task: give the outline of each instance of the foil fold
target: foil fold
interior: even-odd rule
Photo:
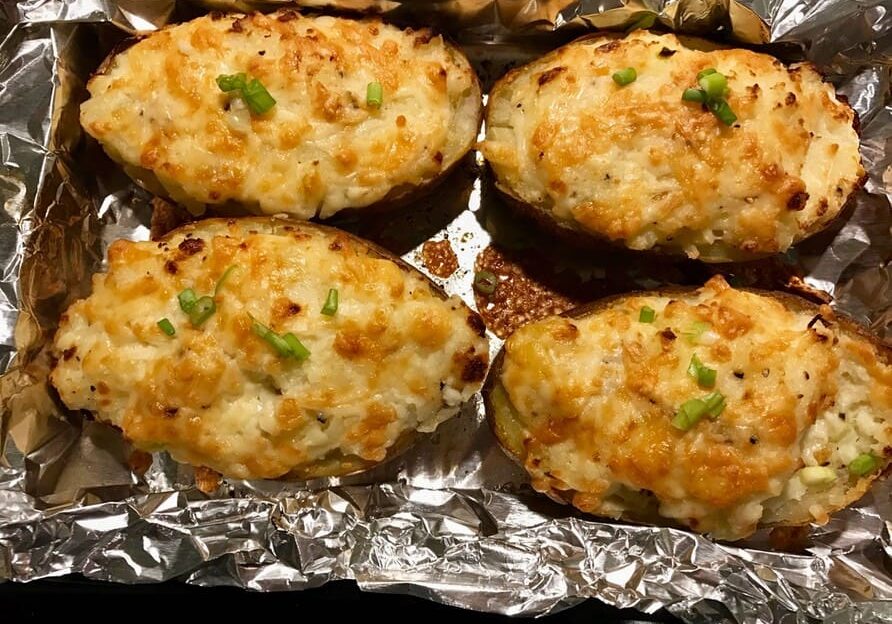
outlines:
[[[824,245],[800,245],[795,263],[807,285],[832,293],[835,306],[892,339],[892,93],[892,17],[888,1],[726,0],[306,0],[296,3],[243,0],[21,0],[0,5],[0,363],[5,371],[0,387],[0,579],[23,581],[77,572],[94,579],[138,583],[178,579],[198,585],[230,585],[261,591],[304,589],[335,579],[354,579],[366,590],[409,593],[479,611],[532,615],[563,609],[590,597],[651,613],[664,607],[687,622],[892,622],[892,485],[879,483],[859,504],[834,515],[826,526],[808,528],[802,550],[790,554],[773,549],[766,531],[740,544],[724,544],[680,530],[606,522],[576,514],[530,491],[522,472],[497,449],[477,399],[401,459],[354,477],[307,482],[225,481],[210,495],[197,490],[192,469],[159,454],[144,475],[128,466],[132,451],[115,431],[62,408],[47,382],[49,363],[45,348],[65,307],[89,291],[89,276],[102,267],[106,246],[116,238],[148,239],[152,197],[134,185],[80,132],[78,110],[88,77],[112,46],[125,36],[199,14],[202,10],[268,9],[294,3],[311,10],[328,9],[379,13],[400,23],[434,25],[461,43],[487,85],[509,66],[527,60],[585,30],[647,25],[761,46],[789,60],[814,60],[860,114],[863,162],[870,176],[850,218]],[[482,164],[470,157],[441,194],[383,222],[337,223],[386,245],[423,271],[421,242],[448,238],[459,258],[459,271],[438,283],[473,304],[474,258],[492,242],[492,217],[497,211]],[[588,277],[603,275],[606,267],[587,267]]]

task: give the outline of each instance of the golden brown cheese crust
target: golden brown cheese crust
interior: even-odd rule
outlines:
[[[341,474],[378,463],[396,451],[416,430],[432,431],[480,387],[488,365],[488,346],[478,317],[457,298],[446,299],[425,277],[354,237],[330,228],[274,219],[245,219],[232,221],[210,220],[176,230],[158,243],[117,241],[109,247],[108,272],[94,276],[92,295],[72,305],[63,317],[53,347],[59,360],[50,379],[69,408],[93,410],[99,419],[117,426],[139,448],[150,451],[166,449],[178,460],[240,478],[275,478],[289,473],[298,475]],[[200,296],[213,293],[218,280],[231,266],[235,267],[215,297],[217,312],[203,325],[195,329],[177,303],[177,294],[190,287]],[[283,358],[252,330],[252,316],[279,334],[293,332],[312,353],[304,362]],[[339,291],[339,306],[334,317],[319,313],[331,287]],[[155,323],[166,317],[177,328],[174,337],[166,336]]]
[[[488,134],[480,147],[494,170],[499,188],[514,200],[561,226],[639,250],[654,249],[717,262],[785,251],[792,244],[824,228],[840,211],[865,174],[860,162],[854,113],[808,63],[787,67],[768,55],[741,49],[724,49],[702,40],[638,31],[620,40],[608,34],[584,37],[506,75],[491,91],[486,117]],[[682,101],[683,90],[697,86],[696,73],[712,66],[728,78],[728,100],[739,121],[727,127],[701,105]],[[623,88],[612,81],[613,73],[628,66],[637,69],[637,80]]]
[[[240,203],[263,214],[288,213],[303,218],[330,216],[339,210],[389,202],[435,182],[468,152],[476,137],[482,106],[478,81],[466,58],[453,46],[428,31],[401,30],[380,21],[306,16],[288,10],[266,15],[210,15],[149,34],[127,50],[112,56],[87,86],[92,97],[81,106],[81,124],[135,179],[156,193],[169,196],[197,212],[206,204]],[[220,91],[215,78],[241,72],[260,80],[277,102],[268,114],[253,116],[242,100]],[[367,84],[379,81],[383,88],[383,105],[378,107],[367,104]]]
[[[580,318],[554,317],[522,327],[506,343],[490,405],[502,412],[496,416],[498,437],[524,464],[536,489],[595,514],[653,520],[660,516],[722,538],[739,539],[753,532],[759,524],[826,521],[828,513],[861,496],[876,473],[862,479],[849,475],[846,465],[861,453],[872,452],[886,463],[892,451],[892,361],[890,351],[846,330],[826,308],[819,320],[812,311],[792,309],[777,299],[729,288],[721,278],[714,278],[700,291],[674,297],[644,294],[619,298]],[[709,394],[714,389],[725,395],[726,407],[717,419],[704,418],[687,432],[674,427],[671,422],[683,402]],[[820,490],[803,486],[798,471],[805,466],[829,466],[837,472],[837,482]],[[714,388],[704,388],[686,371],[695,353],[701,362],[718,372]],[[657,311],[654,323],[638,322],[640,311],[645,305]]]

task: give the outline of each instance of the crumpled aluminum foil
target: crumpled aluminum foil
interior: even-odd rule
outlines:
[[[196,490],[192,470],[160,454],[143,477],[128,468],[129,449],[117,433],[78,414],[64,413],[45,381],[49,364],[43,349],[66,305],[89,292],[89,275],[101,268],[107,243],[119,237],[148,238],[152,200],[83,138],[77,120],[86,78],[123,33],[153,29],[202,9],[176,0],[25,0],[0,4],[0,262],[0,363],[7,372],[0,380],[0,578],[21,581],[78,572],[91,578],[124,582],[154,582],[174,578],[201,585],[233,585],[263,591],[309,588],[337,578],[353,578],[366,590],[410,593],[466,608],[513,614],[544,614],[594,596],[613,605],[653,612],[663,607],[688,622],[892,622],[892,486],[882,483],[858,504],[808,532],[805,549],[796,554],[773,551],[766,533],[738,545],[721,544],[684,531],[601,522],[552,503],[525,487],[523,473],[502,455],[483,421],[479,400],[402,458],[364,475],[307,483],[225,481],[210,497]],[[819,64],[861,115],[863,159],[870,176],[850,220],[824,245],[801,245],[796,263],[809,285],[834,294],[836,305],[887,338],[892,336],[892,98],[892,6],[888,0],[450,0],[440,2],[373,0],[307,0],[301,5],[382,11],[397,20],[433,24],[453,34],[476,63],[485,82],[583,28],[627,27],[653,15],[661,27],[766,45],[779,54],[803,54]],[[420,246],[425,239],[450,239],[461,268],[441,285],[471,302],[474,259],[490,242],[488,211],[495,210],[480,163],[469,162],[436,198],[387,219],[386,226],[345,222],[340,224],[382,241],[424,271]],[[204,0],[205,8],[280,6],[283,2]],[[647,283],[640,271],[628,280],[630,289]]]

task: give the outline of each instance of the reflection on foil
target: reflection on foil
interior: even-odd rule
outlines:
[[[546,613],[594,596],[611,604],[651,612],[663,607],[689,622],[891,622],[892,488],[882,484],[855,506],[835,515],[827,525],[802,531],[797,553],[773,551],[779,536],[762,532],[743,544],[727,545],[682,531],[595,521],[532,493],[521,472],[496,447],[476,401],[405,456],[363,475],[312,482],[223,481],[211,496],[196,490],[193,470],[160,453],[146,470],[117,432],[62,409],[45,381],[50,364],[44,350],[62,309],[89,289],[89,275],[101,268],[107,244],[118,237],[147,238],[151,232],[152,197],[132,184],[80,131],[77,119],[86,80],[108,50],[129,32],[156,28],[209,7],[253,9],[284,4],[246,0],[24,0],[0,5],[0,364],[9,372],[0,379],[0,578],[26,580],[75,572],[97,579],[137,583],[177,578],[200,585],[232,585],[265,591],[313,587],[335,578],[355,578],[364,589],[412,593],[457,606],[514,614]],[[829,291],[839,307],[889,339],[892,335],[892,97],[892,18],[887,1],[822,0],[451,0],[440,2],[372,0],[303,0],[303,6],[382,12],[398,22],[435,24],[462,44],[488,86],[509,67],[532,58],[584,29],[644,25],[770,45],[776,54],[811,57],[848,98],[861,117],[864,163],[870,176],[850,218],[834,233],[797,245],[797,252],[760,263],[723,268],[741,281],[778,288],[797,283]],[[572,258],[503,214],[481,162],[470,157],[436,195],[405,211],[377,218],[333,222],[391,248],[453,293],[482,308],[491,303],[471,290],[475,267],[489,261],[513,262],[526,280],[554,279],[567,301],[675,281],[702,282],[714,268],[668,263],[656,272],[618,258]],[[425,266],[424,242],[446,240],[455,256],[447,271]]]

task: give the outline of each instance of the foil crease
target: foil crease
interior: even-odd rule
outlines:
[[[764,532],[741,544],[724,544],[680,530],[610,523],[579,515],[531,492],[521,472],[496,447],[477,400],[402,458],[359,476],[313,482],[225,481],[210,496],[195,489],[193,470],[158,454],[144,476],[128,468],[129,448],[117,433],[78,414],[63,411],[46,381],[49,364],[44,350],[63,308],[89,291],[89,276],[101,268],[106,247],[114,238],[148,238],[152,197],[132,184],[79,130],[78,109],[87,79],[114,43],[127,33],[154,29],[209,9],[267,9],[285,5],[381,13],[399,22],[435,25],[460,42],[488,84],[508,66],[527,60],[586,28],[624,28],[653,22],[660,28],[730,39],[815,61],[860,114],[863,160],[870,176],[850,218],[826,246],[802,246],[797,260],[808,285],[832,293],[837,307],[892,339],[892,91],[892,6],[885,0],[452,0],[437,2],[382,0],[306,0],[298,3],[215,0],[24,0],[0,5],[0,363],[6,372],[0,380],[0,579],[23,581],[78,572],[90,578],[132,583],[177,579],[200,585],[229,585],[262,591],[303,589],[341,578],[354,579],[366,590],[409,593],[475,610],[528,615],[550,613],[590,597],[651,613],[663,607],[687,622],[892,622],[892,485],[879,483],[862,501],[808,532],[805,549],[795,554],[773,551]],[[424,272],[420,251],[423,240],[449,238],[459,258],[460,270],[438,283],[471,303],[475,256],[492,241],[486,225],[493,201],[480,160],[471,159],[435,199],[380,222],[338,224],[385,243]]]

